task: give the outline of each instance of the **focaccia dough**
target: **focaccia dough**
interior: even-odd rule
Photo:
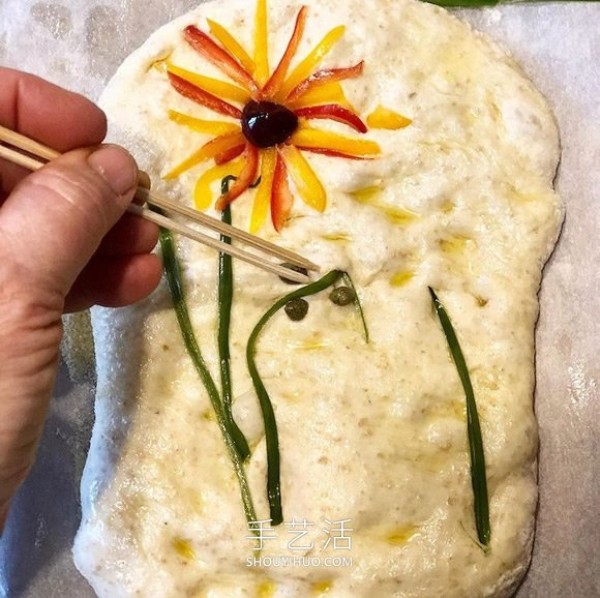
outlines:
[[[325,272],[335,267],[350,271],[359,290],[373,339],[366,345],[354,311],[333,306],[324,293],[311,298],[309,315],[299,324],[279,313],[261,337],[257,361],[276,408],[281,447],[283,503],[286,521],[307,519],[313,549],[289,553],[290,527],[276,527],[277,538],[267,542],[261,556],[321,558],[320,566],[247,566],[252,548],[235,477],[207,397],[183,345],[165,284],[148,300],[129,309],[93,311],[98,373],[95,428],[82,486],[83,521],[74,548],[76,564],[101,598],[141,597],[276,598],[325,595],[329,598],[499,598],[511,595],[529,564],[537,496],[536,479],[537,428],[533,410],[535,325],[542,268],[556,240],[564,210],[552,186],[560,151],[557,128],[546,102],[505,53],[444,10],[412,0],[304,0],[309,9],[307,29],[298,54],[301,58],[332,27],[344,23],[348,30],[324,64],[340,67],[366,60],[365,74],[343,84],[350,101],[363,116],[381,104],[411,117],[412,126],[397,131],[371,130],[367,135],[383,147],[380,159],[359,163],[318,155],[307,156],[328,191],[328,209],[321,215],[296,200],[292,221],[279,237],[268,223],[260,234],[318,262]],[[154,180],[154,188],[189,205],[202,166],[167,184],[159,178],[208,138],[169,121],[169,108],[212,119],[213,114],[174,92],[163,72],[150,66],[167,55],[186,68],[223,78],[184,42],[181,31],[191,22],[206,30],[207,15],[225,25],[251,49],[255,4],[247,0],[212,1],[159,30],[123,64],[101,100],[113,125],[113,137],[130,147]],[[247,471],[259,516],[266,520],[264,436],[259,408],[245,364],[245,347],[250,331],[269,306],[291,288],[263,271],[236,261],[232,332],[234,411],[254,450]],[[469,365],[482,424],[490,497],[492,540],[487,554],[476,543],[463,391],[426,289],[434,286],[450,314]],[[216,252],[199,245],[180,240],[179,246],[192,316],[205,358],[218,381],[216,342]],[[275,64],[287,43],[299,2],[269,0],[271,62]],[[350,520],[352,549],[324,547],[326,520]],[[253,190],[234,202],[234,224],[247,229]],[[376,202],[357,202],[356,190],[380,187]],[[417,215],[403,222],[391,208],[409,210]],[[321,121],[318,128],[342,131],[341,125]],[[326,557],[352,558],[329,567]]]

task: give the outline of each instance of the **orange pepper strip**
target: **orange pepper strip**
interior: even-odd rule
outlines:
[[[277,148],[269,148],[262,152],[261,182],[257,190],[254,201],[249,227],[250,233],[255,234],[261,229],[265,222],[271,201],[272,190],[277,159]]]
[[[242,117],[242,112],[236,107],[207,92],[193,84],[172,73],[168,73],[169,80],[174,89],[183,96],[214,111],[227,116],[231,116],[238,119]]]
[[[169,119],[178,124],[183,125],[197,132],[213,135],[223,135],[229,133],[242,131],[241,130],[240,126],[236,124],[222,121],[213,121],[196,118],[173,110],[168,111]]]
[[[251,96],[247,90],[232,84],[212,78],[204,76],[177,66],[167,62],[166,67],[168,72],[173,74],[187,81],[209,93],[218,97],[235,101],[244,104],[248,102]]]
[[[231,148],[244,143],[245,139],[241,132],[236,132],[217,137],[206,144],[169,172],[164,178],[168,180],[176,178],[188,170],[203,162],[213,158],[217,155]]]
[[[276,163],[271,194],[271,217],[274,228],[278,233],[284,227],[290,215],[294,199],[289,187],[287,175],[287,167],[282,157],[278,152]]]
[[[325,210],[327,202],[326,190],[312,168],[299,149],[292,145],[282,146],[281,151],[296,188],[304,203],[309,206],[320,212]]]
[[[244,165],[244,161],[241,159],[227,164],[217,165],[212,167],[201,175],[196,184],[194,194],[194,201],[196,209],[201,210],[205,210],[209,208],[213,201],[213,195],[211,185],[228,175],[239,176]]]
[[[218,165],[226,164],[239,156],[244,152],[245,148],[245,143],[236,147],[234,147],[216,156],[215,157],[215,163]]]
[[[292,36],[284,53],[276,69],[262,91],[264,98],[270,98],[277,94],[283,82],[293,58],[296,53],[303,34],[305,27],[308,9],[306,6],[303,6],[300,11],[297,17],[295,27]]]
[[[309,77],[314,69],[324,58],[343,35],[345,31],[345,26],[339,26],[327,33],[324,37],[310,53],[296,68],[283,84],[277,96],[278,101],[282,102],[288,95],[293,90],[304,80]]]
[[[194,49],[236,82],[241,85],[250,92],[257,91],[257,86],[251,74],[222,48],[215,43],[208,35],[194,26],[191,25],[185,28],[185,39]]]
[[[320,70],[305,79],[294,88],[288,95],[287,100],[292,102],[300,98],[310,91],[317,87],[325,85],[333,82],[337,82],[351,78],[355,78],[361,75],[364,69],[364,61],[362,61],[352,67]]]
[[[227,194],[221,196],[216,204],[216,209],[221,210],[236,199],[244,192],[255,182],[259,165],[259,152],[257,148],[251,144],[247,143],[244,155],[242,159],[245,163],[243,168],[238,178],[230,188]]]
[[[296,146],[301,149],[312,151],[332,152],[336,155],[341,155],[351,157],[365,158],[375,156],[381,153],[381,147],[375,142],[367,140],[349,138],[335,133],[314,129],[307,127],[301,127],[293,134],[288,143]]]
[[[268,79],[270,71],[269,67],[268,44],[268,23],[267,0],[258,0],[257,4],[255,20],[255,52],[254,59],[256,66],[255,76],[259,84],[264,85]]]
[[[367,127],[357,114],[352,111],[335,104],[308,107],[299,109],[295,111],[296,116],[308,119],[327,119],[336,121],[347,125],[353,128],[358,132],[365,133],[368,131]]]
[[[227,30],[227,29],[218,23],[212,20],[207,18],[211,34],[217,39],[230,54],[235,59],[251,74],[255,73],[256,66],[253,60],[241,45]]]
[[[343,89],[340,83],[335,82],[324,84],[323,86],[312,88],[295,101],[286,101],[285,106],[292,110],[318,105],[334,103],[350,109],[353,109],[344,93]]]

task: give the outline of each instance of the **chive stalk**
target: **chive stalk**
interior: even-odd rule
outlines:
[[[216,419],[239,482],[242,501],[246,518],[249,524],[257,520],[250,489],[246,476],[242,460],[239,454],[227,423],[222,402],[214,381],[203,357],[192,326],[188,309],[186,303],[183,282],[180,265],[177,259],[173,237],[170,231],[161,228],[160,240],[165,271],[178,323],[186,349],[206,390],[215,413]]]
[[[219,311],[218,334],[218,344],[221,380],[221,392],[225,419],[239,455],[242,461],[246,461],[250,455],[250,448],[244,435],[235,421],[232,411],[232,387],[230,361],[230,327],[233,296],[233,270],[232,259],[230,255],[220,252],[218,266],[218,307]],[[232,222],[230,204],[222,211],[222,221],[228,224]],[[221,185],[221,192],[224,196],[228,191],[229,181],[236,179],[232,175],[223,179]],[[225,243],[231,244],[231,238],[221,233],[220,240]]]
[[[338,269],[330,272],[317,281],[290,293],[278,300],[261,318],[253,330],[248,340],[246,352],[248,369],[257,395],[263,416],[267,454],[267,494],[270,511],[271,524],[275,526],[281,524],[283,520],[281,497],[280,468],[280,456],[277,424],[271,400],[256,366],[256,348],[258,339],[265,326],[272,317],[290,301],[316,294],[332,286],[341,279],[344,273]]]
[[[353,282],[351,276],[347,272],[343,272],[342,276],[344,281],[347,286],[351,288],[354,293],[354,299],[353,301],[356,309],[361,320],[365,339],[365,341],[368,345],[370,338],[369,331],[361,302],[356,288]]]
[[[474,498],[474,515],[479,542],[484,546],[489,545],[491,534],[489,512],[489,501],[487,484],[485,458],[480,424],[475,397],[467,365],[452,323],[443,305],[432,288],[428,287],[434,307],[439,319],[447,341],[448,346],[454,362],[465,393],[467,410],[467,424],[471,466],[471,479]]]

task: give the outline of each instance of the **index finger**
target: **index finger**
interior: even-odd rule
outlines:
[[[106,118],[103,112],[89,100],[78,94],[66,90],[33,75],[6,68],[0,68],[0,79],[2,83],[0,90],[0,124],[30,137],[61,152],[81,147],[97,145],[102,142],[106,134]],[[26,171],[0,160],[0,174],[4,191],[9,192],[24,175]]]

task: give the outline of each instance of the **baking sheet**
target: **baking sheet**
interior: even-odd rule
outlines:
[[[566,4],[518,5],[474,11],[460,11],[460,15],[510,50],[539,88],[546,94],[558,118],[564,149],[558,187],[567,204],[567,219],[559,246],[546,269],[537,337],[537,409],[541,439],[540,466],[541,492],[533,563],[517,598],[600,598],[600,326],[600,278],[596,275],[600,256],[600,4],[570,3]],[[79,480],[91,429],[93,379],[71,381],[63,363],[55,393],[55,399],[35,468],[16,498],[0,548],[0,596],[32,598],[93,598],[94,594],[72,565],[70,549],[79,521]],[[95,98],[124,57],[143,42],[154,29],[198,4],[196,0],[0,0],[0,64],[25,69]]]

